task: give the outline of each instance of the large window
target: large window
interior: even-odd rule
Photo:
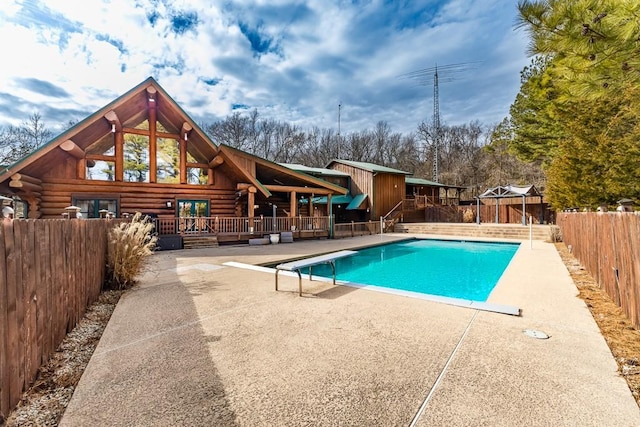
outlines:
[[[180,157],[179,144],[177,140],[165,138],[157,138],[157,183],[180,183]]]
[[[95,147],[91,147],[87,152],[88,155],[95,154],[100,156],[103,160],[98,160],[88,159],[86,162],[86,179],[91,180],[96,180],[115,181],[115,156],[114,154],[115,150],[113,145],[96,145]]]
[[[187,183],[197,185],[208,185],[208,169],[197,167],[187,167]],[[187,163],[198,163],[198,159],[195,158],[191,153],[187,153]]]
[[[126,134],[124,137],[124,181],[131,182],[149,182],[149,137],[144,135]]]

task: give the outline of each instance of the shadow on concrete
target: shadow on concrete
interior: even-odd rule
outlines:
[[[209,352],[209,346],[221,340],[221,336],[205,335],[195,301],[204,295],[216,291],[217,283],[209,281],[205,284],[194,275],[176,273],[174,256],[168,256],[155,263],[143,279],[140,286],[123,295],[68,407],[61,425],[108,425],[112,426],[153,425],[236,426],[236,416],[230,405],[224,386]]]

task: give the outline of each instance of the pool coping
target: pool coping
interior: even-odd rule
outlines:
[[[336,285],[341,285],[361,289],[407,297],[472,309],[502,314],[517,316],[521,314],[520,308],[515,306],[470,300],[409,291],[380,286],[347,281],[343,280],[336,280]],[[435,240],[468,241],[494,243],[518,243],[510,241],[490,241],[486,239],[475,240],[467,239],[450,239],[415,237],[406,237],[408,238],[376,245],[374,244],[350,248],[354,250],[386,245],[408,240]],[[233,261],[229,261],[222,264],[227,266],[269,273],[275,275],[276,269],[262,265],[257,265],[249,264]],[[327,278],[322,276],[312,275],[312,280],[321,282],[332,283],[332,278]],[[294,277],[297,277],[297,273],[282,271],[278,274]],[[506,271],[511,265],[513,260],[521,248],[520,244],[518,248],[504,271]],[[497,288],[502,280],[503,273],[493,289]],[[291,261],[289,260],[283,260],[278,263]],[[267,263],[272,266],[275,263]],[[297,259],[304,259],[304,257],[296,258]]]
[[[511,305],[501,304],[435,295],[397,289],[342,280],[336,280],[336,285],[340,285],[418,299],[471,309],[515,316],[521,316],[521,308]],[[487,299],[491,299],[491,294],[499,287],[505,272],[509,269],[518,253],[522,249],[524,241],[520,240],[500,238],[492,239],[480,237],[442,236],[408,235],[405,237],[397,240],[380,243],[374,243],[349,247],[350,250],[358,250],[387,245],[410,240],[437,240],[446,241],[500,243],[515,244],[519,246],[500,278]],[[255,265],[231,261],[223,263],[223,265],[234,267],[275,274],[276,269],[268,266],[307,258],[307,255],[280,260],[276,262],[268,262]],[[332,283],[332,279],[313,275],[312,280]],[[295,273],[282,271],[281,275],[297,277]]]

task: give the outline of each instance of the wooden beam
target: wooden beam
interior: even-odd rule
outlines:
[[[252,184],[246,183],[237,183],[236,188],[236,190],[247,190],[250,186],[251,188]]]
[[[149,96],[148,101],[148,112],[149,134],[149,182],[153,183],[157,182],[157,142],[156,138],[157,124],[157,112],[155,98],[156,89],[151,86],[146,89]]]
[[[187,165],[186,167],[187,159],[187,140],[179,140],[179,148],[180,164],[179,162],[180,170],[180,184],[187,184]]]
[[[251,192],[250,192],[248,194],[247,211],[247,215],[249,218],[253,218],[254,216],[255,194]]]
[[[9,182],[9,186],[13,188],[19,188],[27,192],[42,192],[43,189],[41,185],[31,183],[23,181],[12,180]]]
[[[40,185],[42,182],[40,179],[33,177],[20,173],[16,173],[11,176],[11,180],[18,181],[29,182],[31,183]]]
[[[208,169],[209,167],[209,165],[205,163],[201,163],[189,162],[187,164],[187,168],[197,168]]]
[[[192,127],[189,123],[185,122],[184,122],[181,129],[181,139],[187,140],[187,135],[191,132],[192,128]]]
[[[94,166],[96,161],[116,162],[115,161],[115,156],[106,155],[98,154],[87,154],[86,157],[87,160],[91,160],[94,161]]]
[[[209,163],[209,167],[213,169],[219,166],[224,163],[224,158],[218,155],[217,154]]]
[[[115,111],[111,110],[108,112],[103,116],[110,124],[115,125],[115,130],[118,131],[122,131],[122,125]]]
[[[125,133],[146,136],[150,136],[150,131],[146,129],[133,128],[125,127],[121,130]],[[179,134],[174,133],[158,132],[156,129],[156,137],[159,138],[175,139],[176,140],[182,139]]]
[[[337,194],[333,191],[328,189],[323,188],[311,187],[303,187],[280,185],[265,185],[263,186],[272,192],[290,192],[295,191],[302,194],[311,194],[309,193],[326,195],[331,194]]]
[[[115,177],[114,175],[115,181],[119,182],[124,181],[124,135],[122,131],[117,131],[114,135],[115,157]]]
[[[155,101],[157,91],[155,87],[153,86],[148,86],[146,89],[149,99],[149,100],[154,99]]]
[[[78,146],[75,142],[70,139],[68,139],[58,146],[64,151],[71,155],[77,159],[84,159],[85,155],[85,151]]]
[[[293,217],[297,216],[297,195],[296,191],[292,191],[290,194],[290,216]]]
[[[157,137],[160,138],[174,139],[177,140],[181,139],[179,134],[170,133],[160,132],[156,132]]]
[[[86,159],[82,158],[83,159],[78,159],[77,164],[77,178],[80,179],[86,179],[86,166],[87,162]]]

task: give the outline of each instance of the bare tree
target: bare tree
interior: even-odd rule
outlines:
[[[40,114],[35,112],[18,127],[10,126],[4,128],[0,128],[0,164],[8,165],[14,163],[23,157],[27,155],[50,140],[53,134],[45,125]]]

